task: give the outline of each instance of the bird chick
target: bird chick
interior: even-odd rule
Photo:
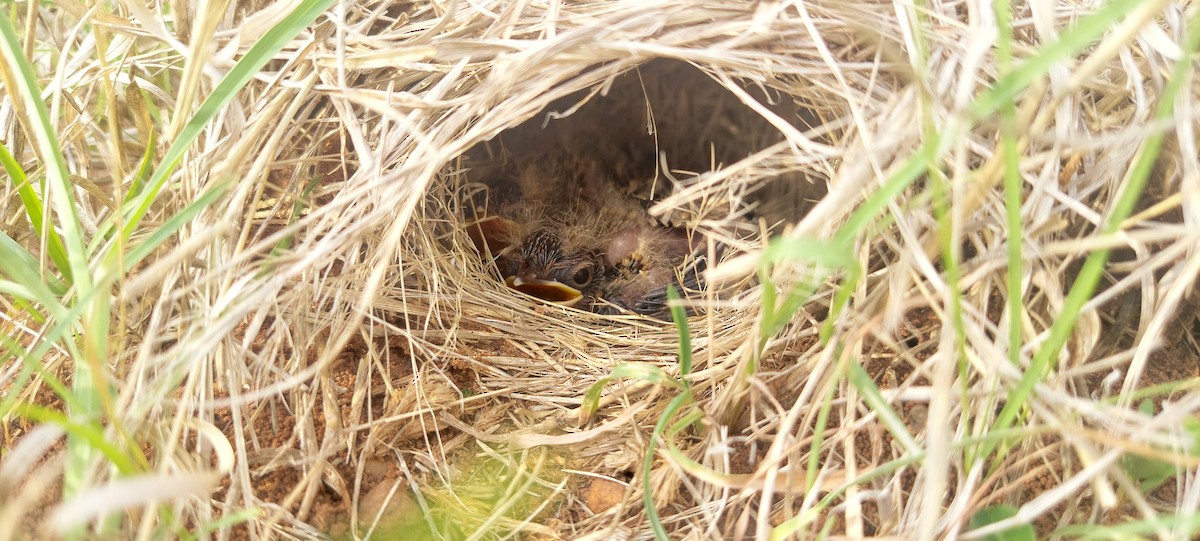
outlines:
[[[703,246],[700,236],[690,236],[684,229],[655,225],[629,225],[614,234],[604,255],[604,263],[608,265],[605,283],[598,290],[595,312],[613,314],[621,309],[661,319],[669,319],[670,313],[667,303],[667,287],[672,286],[679,290],[700,288],[700,274],[706,266],[706,259],[698,254]]]
[[[513,256],[498,261],[502,276],[509,287],[544,300],[573,307],[592,295],[594,287],[603,273],[600,258],[592,251],[578,248],[571,251],[564,250],[562,235],[550,229],[538,229],[522,241]]]
[[[590,306],[594,289],[604,274],[600,253],[602,240],[593,235],[579,234],[580,219],[589,214],[578,209],[580,200],[564,195],[570,193],[571,177],[566,177],[561,190],[550,189],[559,180],[527,171],[513,176],[503,176],[486,181],[487,191],[469,203],[467,233],[479,252],[492,257],[503,281],[511,288],[549,302],[586,309]]]
[[[558,304],[609,314],[630,311],[664,319],[669,317],[666,294],[668,285],[695,290],[700,286],[695,255],[704,244],[681,228],[664,226],[652,219],[646,210],[647,204],[620,189],[604,165],[591,161],[569,161],[559,156],[547,156],[487,181],[486,199],[472,202],[467,232],[479,252],[492,256],[504,282],[512,289]]]

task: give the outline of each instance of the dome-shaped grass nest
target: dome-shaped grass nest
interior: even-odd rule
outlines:
[[[984,538],[995,530],[1044,538],[1122,531],[1195,538],[1199,337],[1194,294],[1200,160],[1196,151],[1196,5],[1120,2],[1084,7],[1034,2],[1003,16],[963,3],[549,2],[234,2],[227,6],[123,7],[113,14],[32,4],[7,46],[4,74],[0,110],[8,183],[3,235],[6,345],[0,532],[154,537],[220,532],[219,538],[584,539]],[[655,289],[656,314],[620,297],[606,309],[580,285],[623,270],[604,257],[627,252],[617,224],[574,232],[607,231],[574,288],[520,278],[484,228],[502,178],[519,178],[542,200],[538,212],[563,222],[596,203],[589,174],[624,199],[630,219],[691,240],[661,276],[679,289]],[[47,229],[30,201],[52,205]]]

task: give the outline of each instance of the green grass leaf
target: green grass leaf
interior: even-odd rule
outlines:
[[[71,272],[70,263],[67,257],[66,250],[59,235],[52,228],[45,228],[45,209],[42,201],[29,182],[24,170],[20,166],[4,144],[0,142],[0,162],[15,187],[28,219],[38,236],[44,240],[49,257],[64,278],[66,282],[70,282]],[[65,288],[59,288],[59,295],[65,293]],[[55,276],[55,283],[61,283]]]
[[[51,254],[67,281],[85,290],[92,286],[84,239],[84,235],[73,195],[73,187],[54,123],[43,99],[37,73],[24,52],[9,19],[0,16],[0,75],[8,92],[13,96],[13,102],[28,133],[31,137],[46,174],[45,195],[55,218],[51,220],[61,237],[57,247],[58,253]],[[21,195],[28,217],[35,222],[40,234],[45,210],[35,194],[31,198]],[[5,164],[5,168],[11,175],[19,169],[13,165]],[[13,181],[29,186],[14,175]],[[56,241],[48,240],[53,247]]]
[[[863,396],[866,403],[878,416],[883,424],[896,439],[909,453],[919,453],[922,448],[908,430],[903,420],[887,402],[878,387],[858,362],[849,362],[847,365],[848,379]]]
[[[1019,63],[1010,71],[1002,76],[990,87],[976,98],[968,109],[971,118],[976,122],[988,117],[1014,101],[1020,92],[1024,91],[1032,82],[1046,75],[1053,67],[1077,54],[1091,45],[1114,25],[1121,21],[1127,14],[1141,4],[1142,0],[1109,0],[1095,10],[1076,20],[1075,24],[1060,33],[1057,40],[1038,48],[1034,54]]]
[[[633,379],[654,384],[664,384],[682,389],[686,388],[681,380],[670,375],[660,367],[647,363],[623,363],[615,366],[609,374],[596,382],[586,391],[582,402],[580,414],[581,420],[589,419],[596,411],[603,390],[608,383],[620,379]]]
[[[187,151],[207,126],[236,95],[278,52],[333,4],[335,0],[302,0],[290,15],[265,33],[235,65],[200,106],[167,151],[162,160],[146,184],[146,189],[134,195],[125,207],[122,236],[125,240],[131,237]]]
[[[1083,306],[1090,300],[1105,270],[1110,249],[1095,250],[1087,257],[1064,302],[1059,317],[1052,322],[1048,337],[1038,350],[1016,386],[1008,394],[1006,403],[992,425],[992,430],[1001,430],[1012,426],[1028,401],[1035,387],[1053,368],[1063,347],[1070,338]],[[1127,171],[1123,189],[1112,206],[1098,234],[1111,235],[1118,231],[1121,223],[1130,215],[1149,178],[1164,141],[1165,134],[1159,131],[1146,138],[1132,165]],[[1177,63],[1161,97],[1154,118],[1165,121],[1172,116],[1184,82],[1190,80],[1194,67],[1192,59],[1200,45],[1200,11],[1189,22],[1190,33],[1187,37],[1185,51]],[[1129,2],[1115,2],[1102,10],[1106,14],[1118,6]],[[982,455],[989,455],[994,448],[987,447]]]
[[[676,413],[683,409],[693,399],[689,390],[671,399],[656,425],[647,446],[642,465],[642,479],[643,501],[648,521],[655,536],[660,541],[668,541],[670,538],[658,512],[653,496],[655,485],[652,478],[654,459],[659,442],[662,438],[667,426]]]
[[[680,296],[675,287],[669,285],[667,289],[667,295],[673,321],[676,327],[679,341],[679,352],[680,374],[682,382],[685,388],[690,388],[690,384],[686,378],[691,372],[693,359],[690,335],[686,312],[680,303]]]
[[[973,530],[1004,520],[1011,518],[1017,515],[1018,510],[1011,506],[1001,505],[982,508],[972,516],[969,522],[969,528]],[[981,537],[985,541],[1036,541],[1037,537],[1031,525],[1023,524],[1015,527]]]
[[[1200,514],[1185,514],[1183,515],[1159,515],[1150,519],[1135,520],[1113,525],[1086,524],[1074,525],[1061,528],[1054,532],[1055,537],[1071,539],[1081,541],[1106,540],[1122,541],[1160,538],[1158,533],[1168,529],[1177,536],[1172,539],[1196,539],[1200,532]]]

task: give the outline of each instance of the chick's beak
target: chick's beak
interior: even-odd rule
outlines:
[[[505,283],[511,288],[521,292],[547,301],[566,306],[572,306],[578,303],[582,297],[582,293],[578,290],[555,280],[548,280],[529,278],[525,278],[518,276],[510,276],[505,278]]]

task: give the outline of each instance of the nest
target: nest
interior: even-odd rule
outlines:
[[[1196,406],[1192,390],[1174,406],[1156,400],[1156,417],[1129,404],[1133,391],[1193,374],[1146,375],[1153,354],[1197,359],[1181,342],[1192,334],[1190,286],[1200,268],[1183,224],[1196,216],[1195,114],[1183,99],[1176,115],[1153,120],[1173,54],[1160,27],[1072,59],[1025,87],[1012,110],[979,106],[1007,72],[959,6],[934,3],[918,28],[889,4],[625,2],[348,4],[320,21],[240,95],[177,177],[182,190],[158,203],[165,217],[188,203],[188,194],[233,178],[224,198],[120,288],[120,299],[141,323],[119,382],[153,391],[122,410],[133,433],[158,433],[154,463],[191,471],[215,456],[223,484],[209,497],[178,503],[189,524],[208,524],[244,507],[265,512],[232,528],[254,538],[416,534],[454,538],[646,538],[658,527],[676,539],[827,535],[941,537],[978,527],[978,511],[1011,503],[1042,532],[1087,521],[1098,511],[1183,513],[1181,501],[1149,501],[1119,468],[1086,469],[1135,448],[1180,467],[1195,468],[1194,449],[1170,440]],[[627,313],[603,315],[538,301],[508,289],[467,235],[467,199],[495,171],[563,152],[606,163],[616,177],[655,185],[650,215],[702,234],[723,247],[702,288],[683,301],[692,314],[673,323]],[[1090,297],[1024,413],[1023,431],[988,463],[971,455],[1001,437],[987,433],[1071,300],[1068,293],[1096,247],[1118,248],[1096,295]],[[1146,136],[1172,130],[1145,193],[1118,231],[1105,230]],[[1065,28],[1076,14],[1038,9],[1014,31],[1018,55],[1039,55],[1040,31]],[[1021,232],[1011,235],[1003,152],[1014,152]],[[1019,291],[1010,291],[1007,242],[1021,239]],[[231,19],[250,23],[268,4],[241,2]],[[257,31],[252,25],[216,37],[224,47]],[[1181,15],[1169,9],[1160,21],[1173,33]],[[1006,311],[1015,294],[1022,310],[1015,324]]]

